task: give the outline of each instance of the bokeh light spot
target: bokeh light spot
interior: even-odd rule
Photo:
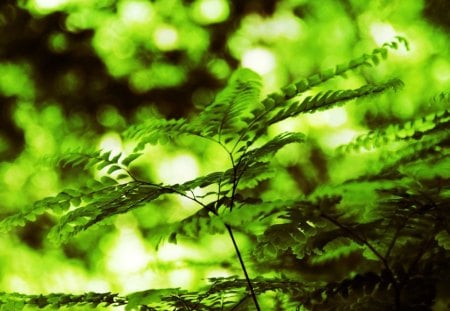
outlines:
[[[30,78],[29,69],[27,65],[22,65],[11,63],[0,63],[0,72],[2,73],[0,76],[0,92],[7,96],[17,96],[21,98],[31,99],[34,95],[35,90],[33,81]]]
[[[68,2],[70,1],[66,0],[34,0],[34,4],[36,9],[41,11],[54,10],[59,8],[63,6]]]
[[[122,20],[127,23],[132,24],[137,23],[135,24],[140,24],[148,22],[152,19],[153,15],[153,11],[151,5],[151,3],[143,1],[130,1],[124,0],[120,2],[119,9],[119,13]]]
[[[392,41],[393,39],[397,34],[393,27],[389,24],[383,23],[373,23],[370,27],[370,31],[372,36],[377,44],[380,45],[384,44],[386,42]]]
[[[344,129],[339,131],[338,131],[328,134],[329,135],[324,135],[322,141],[325,146],[329,148],[335,148],[342,145],[347,144],[353,140],[360,133],[356,131],[348,129]]]
[[[228,2],[224,0],[199,0],[194,5],[194,17],[199,23],[204,24],[219,23],[224,21],[228,18],[230,11]]]
[[[161,163],[158,168],[158,175],[162,181],[170,184],[174,183],[178,183],[190,180],[196,178],[198,174],[198,164],[195,158],[188,154],[182,154],[162,162]]]
[[[67,40],[64,34],[62,33],[54,33],[49,37],[49,41],[48,44],[51,51],[56,53],[60,53],[66,50],[67,48]]]
[[[123,118],[119,113],[116,107],[109,105],[107,105],[100,110],[97,115],[97,119],[99,123],[106,127],[112,127],[112,128],[120,126],[125,124],[125,120]]]
[[[106,151],[111,151],[117,153],[122,152],[123,147],[122,145],[122,141],[120,137],[117,133],[111,132],[104,135],[103,136],[100,141],[99,146],[100,149]]]
[[[153,38],[156,46],[161,50],[165,51],[168,50],[172,50],[176,48],[178,44],[178,33],[176,29],[174,27],[166,25],[164,25],[156,28],[153,34]]]
[[[189,269],[185,268],[183,269],[176,269],[171,271],[169,275],[170,285],[174,287],[178,287],[189,288],[192,286],[193,280],[193,271]]]
[[[150,259],[150,255],[146,250],[142,242],[133,230],[129,229],[122,229],[117,239],[115,245],[112,246],[109,255],[108,266],[109,270],[119,274],[139,272],[146,267]]]
[[[348,119],[347,113],[345,109],[346,108],[338,107],[333,109],[332,109],[321,112],[318,112],[312,115],[309,115],[308,118],[314,126],[318,126],[327,125],[333,127],[338,127],[346,123]]]
[[[274,57],[273,53],[266,49],[262,48],[255,48],[249,50],[244,53],[242,60],[242,65],[255,71],[260,74],[265,74],[269,73],[274,70],[276,63],[275,57]]]
[[[230,67],[226,61],[222,59],[215,59],[208,63],[208,68],[210,72],[220,79],[224,79],[229,76],[230,72]]]

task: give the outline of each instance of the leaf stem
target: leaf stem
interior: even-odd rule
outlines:
[[[248,286],[250,292],[255,306],[257,311],[261,311],[258,301],[252,284],[249,276],[244,262],[238,246],[233,233],[232,229],[230,225],[227,224],[225,225],[227,229],[231,239],[240,263],[246,279]]]

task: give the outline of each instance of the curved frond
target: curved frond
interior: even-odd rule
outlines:
[[[332,108],[336,106],[342,105],[347,101],[384,92],[389,89],[397,90],[399,88],[403,86],[403,82],[397,79],[393,79],[384,83],[376,84],[367,84],[357,89],[320,92],[313,97],[309,96],[297,102],[293,102],[292,104],[284,109],[279,110],[276,114],[268,118],[266,125],[270,125],[281,121],[291,117],[294,117],[302,113],[312,113]]]
[[[251,162],[256,161],[261,161],[273,156],[277,152],[286,145],[294,143],[301,143],[305,142],[305,135],[301,133],[286,132],[276,136],[260,147],[249,150],[243,155],[242,160],[243,163]]]
[[[250,113],[258,104],[260,99],[261,83],[261,78],[254,72],[246,68],[242,68],[233,73],[228,85],[216,96],[215,100],[202,111],[192,122],[192,126],[200,131],[203,136],[210,137],[217,137],[219,141],[228,142],[229,136],[246,127],[249,121],[254,116]]]
[[[392,142],[402,140],[419,140],[429,134],[433,134],[442,130],[448,130],[450,127],[450,110],[444,110],[406,122],[402,124],[391,124],[383,129],[376,129],[366,134],[360,136],[350,143],[339,147],[338,151],[341,153],[346,153],[352,150],[358,150],[362,148],[368,150],[386,145]]]
[[[332,78],[340,75],[342,76],[351,70],[355,70],[363,66],[371,66],[380,64],[380,59],[386,59],[388,54],[389,49],[397,50],[400,44],[409,50],[409,45],[405,38],[397,36],[395,40],[384,44],[380,47],[375,49],[369,54],[364,54],[359,57],[352,60],[347,63],[337,65],[335,68],[328,69],[302,80],[290,84],[281,89],[281,92],[269,94],[262,102],[266,109],[267,110],[283,105],[289,100],[300,95],[313,87],[320,85]]]
[[[135,152],[142,150],[148,144],[154,145],[158,143],[165,143],[174,140],[182,135],[192,135],[201,136],[199,130],[189,124],[186,119],[169,119],[169,120],[162,118],[152,117],[144,123],[132,126],[124,133],[125,137],[136,140],[138,143],[135,148]]]

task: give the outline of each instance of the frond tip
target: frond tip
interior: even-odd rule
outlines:
[[[225,138],[246,127],[253,116],[250,111],[258,105],[260,98],[260,93],[262,85],[261,78],[257,73],[245,68],[242,68],[233,73],[227,86],[218,94],[213,102],[204,109],[192,123],[193,127],[200,128],[202,136],[212,137],[217,136],[219,141]]]

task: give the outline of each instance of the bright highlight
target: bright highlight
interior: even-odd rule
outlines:
[[[115,244],[108,255],[109,259],[107,264],[110,271],[120,274],[134,273],[143,270],[147,265],[150,257],[143,244],[134,231],[129,229],[125,229],[121,231]]]
[[[260,74],[266,74],[271,72],[275,67],[276,63],[274,55],[269,50],[262,48],[255,48],[245,52],[242,59],[242,65],[255,71]]]
[[[170,159],[163,162],[159,165],[158,170],[158,175],[161,180],[166,183],[171,184],[178,183],[194,179],[198,176],[198,165],[196,159],[192,156],[187,154],[183,154]]]
[[[178,34],[177,30],[173,27],[169,26],[162,26],[157,28],[153,34],[153,39],[155,43],[156,46],[161,50],[172,50],[177,47],[178,41]]]
[[[228,18],[229,14],[229,6],[227,1],[223,0],[201,0],[196,3],[195,10],[195,14],[199,22],[206,23],[206,24],[223,22]]]
[[[119,12],[122,20],[128,23],[143,23],[147,22],[152,19],[153,13],[152,8],[150,3],[141,1],[121,1]]]
[[[54,10],[59,8],[66,4],[69,1],[67,0],[36,0],[34,1],[35,3],[36,9],[41,10]]]
[[[392,41],[392,40],[397,34],[393,27],[389,24],[383,23],[375,23],[371,25],[370,30],[372,36],[377,44],[380,45],[384,44],[386,42]]]

